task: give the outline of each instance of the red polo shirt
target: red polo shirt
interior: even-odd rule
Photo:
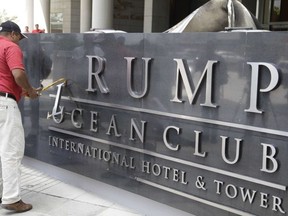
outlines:
[[[32,30],[32,33],[44,33],[44,31],[40,29],[36,29]]]
[[[21,99],[22,89],[21,87],[17,85],[14,78],[12,74],[12,70],[15,69],[20,69],[25,70],[25,68],[23,62],[23,54],[19,46],[8,39],[4,37],[0,36],[0,90],[1,92],[10,93],[14,95],[18,101]]]

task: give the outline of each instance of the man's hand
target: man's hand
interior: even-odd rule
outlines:
[[[40,96],[40,93],[42,89],[41,87],[36,89],[35,88],[31,88],[27,90],[23,89],[23,95],[25,95],[25,96],[30,98],[31,99],[35,99]]]

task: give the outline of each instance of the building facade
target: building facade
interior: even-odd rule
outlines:
[[[107,0],[26,0],[29,13],[27,16],[28,24],[32,27],[35,23],[33,14],[37,11],[43,11],[43,25],[48,32],[55,33],[72,33],[89,31],[91,28],[112,29],[122,30],[128,32],[163,32],[179,22],[196,9],[207,2],[209,0],[198,0],[196,1],[186,0]],[[288,0],[241,0],[244,6],[256,16],[265,29],[273,31],[288,31]]]

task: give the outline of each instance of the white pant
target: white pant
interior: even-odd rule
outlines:
[[[2,169],[0,169],[0,197],[2,197],[2,204],[9,204],[14,203],[20,200],[20,186],[21,174],[20,169],[21,163],[24,153],[25,142],[24,131],[22,123],[21,115],[19,110],[17,102],[12,99],[0,96],[0,154]]]

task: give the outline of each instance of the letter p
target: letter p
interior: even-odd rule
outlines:
[[[277,86],[279,79],[279,74],[277,68],[273,65],[268,63],[258,62],[260,63],[254,62],[247,62],[247,64],[251,65],[252,69],[251,73],[252,73],[251,77],[250,102],[250,107],[247,109],[245,109],[245,112],[261,113],[264,111],[259,110],[257,107],[258,96],[258,92],[267,92],[271,91]],[[271,76],[271,79],[269,85],[264,89],[258,89],[259,74],[259,70],[260,66],[264,66],[268,68]]]

